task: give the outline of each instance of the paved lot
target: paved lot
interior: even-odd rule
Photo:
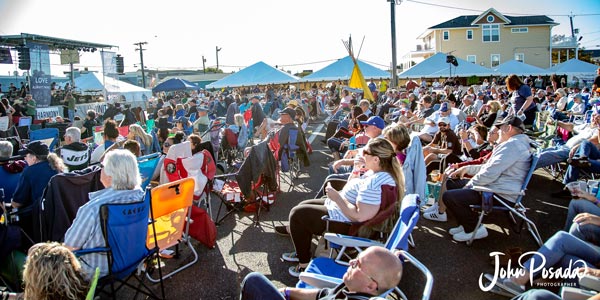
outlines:
[[[289,209],[302,200],[312,198],[327,174],[326,165],[332,160],[321,141],[324,132],[323,128],[312,144],[315,150],[311,157],[311,164],[297,181],[296,190],[282,193],[270,210],[262,213],[258,225],[254,224],[255,216],[250,213],[238,213],[232,215],[218,228],[218,242],[215,249],[209,249],[194,241],[200,257],[198,263],[165,282],[168,299],[239,299],[239,285],[247,273],[254,271],[262,272],[278,286],[294,286],[297,280],[286,273],[290,264],[281,261],[280,254],[293,250],[291,241],[274,233],[273,226],[287,223]],[[483,292],[477,287],[480,274],[494,271],[488,253],[513,247],[520,247],[526,250],[536,250],[537,246],[527,231],[517,234],[511,231],[506,214],[488,217],[484,222],[488,225],[489,237],[476,242],[471,247],[454,242],[446,232],[448,228],[455,226],[451,219],[448,223],[438,223],[423,219],[419,220],[413,235],[416,243],[416,248],[411,248],[410,252],[429,268],[435,278],[432,299],[503,299],[503,297]],[[563,227],[568,200],[551,198],[548,193],[560,189],[561,184],[553,180],[542,170],[538,170],[531,181],[525,201],[527,206],[531,208],[529,212],[537,224],[543,239],[547,239],[555,232]],[[418,299],[424,279],[414,270],[406,269],[401,285],[411,299]],[[168,266],[175,265],[189,257],[189,251],[185,248],[181,258],[167,261]],[[320,122],[309,126],[309,133],[319,127]],[[214,213],[219,203],[213,202]],[[283,185],[282,190],[287,191],[287,186]],[[498,226],[490,223],[497,222]]]

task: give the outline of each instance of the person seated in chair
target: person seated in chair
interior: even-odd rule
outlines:
[[[470,240],[472,233],[476,231],[475,239],[485,238],[488,234],[486,228],[482,224],[479,228],[475,228],[479,215],[471,210],[470,205],[480,205],[482,201],[481,191],[491,191],[509,202],[515,202],[521,190],[521,187],[530,168],[531,157],[530,146],[530,139],[524,134],[525,128],[522,120],[514,116],[509,116],[494,125],[499,129],[500,140],[507,140],[495,148],[490,158],[483,165],[472,165],[465,168],[460,168],[461,172],[454,172],[453,176],[463,177],[467,175],[473,175],[464,188],[446,191],[441,198],[450,213],[454,215],[459,226],[448,230],[455,240],[461,242]]]
[[[398,187],[398,199],[402,199],[404,192],[404,176],[394,148],[389,141],[382,138],[376,138],[370,140],[363,150],[363,161],[365,173],[361,176],[358,172],[352,174],[343,189],[338,192],[329,185],[325,190],[328,198],[306,200],[301,202],[290,211],[289,219],[290,223],[289,229],[285,226],[276,226],[275,231],[281,235],[291,235],[296,251],[291,253],[284,253],[281,259],[300,263],[288,270],[292,276],[297,276],[308,264],[311,258],[311,241],[314,234],[320,235],[326,230],[326,221],[322,220],[323,215],[333,220],[345,222],[365,222],[377,215],[381,205],[382,185],[389,185]],[[329,226],[330,231],[341,233],[348,233],[350,225],[346,223],[334,223]]]
[[[90,200],[78,210],[72,225],[66,232],[64,242],[65,246],[71,250],[87,249],[106,246],[99,220],[100,206],[105,204],[130,203],[143,200],[144,190],[140,187],[141,179],[136,158],[129,150],[117,149],[107,153],[102,163],[104,167],[101,171],[100,180],[106,189],[90,193],[89,196]],[[100,276],[107,276],[109,268],[107,258],[104,253],[92,253],[83,255],[79,259],[83,269],[90,278],[94,274],[96,267],[100,267]]]
[[[81,142],[81,132],[79,128],[75,127],[70,127],[66,129],[64,137],[64,145],[58,151],[59,156],[61,157],[70,171],[79,170],[86,168],[89,164],[91,153],[89,148],[86,144]]]
[[[350,260],[349,264],[350,266],[343,277],[343,283],[332,289],[313,289],[287,288],[278,289],[262,274],[255,272],[249,274],[243,279],[241,290],[241,300],[276,299],[286,300],[291,299],[315,299],[319,300],[332,299],[368,299],[371,297],[377,296],[398,285],[402,275],[403,267],[398,255],[385,248],[378,246],[373,246],[360,253],[356,259]]]
[[[456,134],[450,128],[450,118],[446,117],[438,118],[437,125],[439,131],[434,136],[432,141],[427,146],[423,147],[423,153],[427,167],[427,171],[428,175],[430,172],[439,168],[439,163],[434,163],[435,160],[441,159],[450,154],[454,154],[455,160],[447,163],[453,163],[461,161],[458,157],[461,155],[461,144]]]
[[[306,140],[303,134],[303,131],[298,129],[294,123],[296,113],[294,109],[290,108],[286,108],[280,112],[280,118],[279,123],[283,125],[279,132],[279,136],[278,141],[280,146],[277,157],[281,159],[284,149],[284,145],[288,144],[289,135],[289,131],[292,129],[297,130],[296,145],[298,147],[297,154],[302,161],[303,161],[305,166],[309,165],[308,157],[306,147]]]
[[[20,176],[20,173],[24,170],[27,165],[24,160],[19,160],[11,161],[10,159],[13,153],[13,146],[11,142],[7,141],[0,141],[0,177],[2,178],[0,181],[0,188],[4,189],[5,195],[4,202],[10,203],[13,193],[16,188],[16,184],[15,184],[18,179],[8,180],[5,176],[9,177],[12,176]]]

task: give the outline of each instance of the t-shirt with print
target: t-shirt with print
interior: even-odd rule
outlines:
[[[381,185],[387,185],[396,186],[395,182],[393,178],[389,173],[381,171],[376,173],[368,172],[360,178],[355,178],[348,181],[340,193],[341,197],[347,200],[354,205],[358,202],[371,205],[381,205]],[[328,210],[328,214],[331,219],[341,221],[351,221],[348,217],[344,215],[342,211],[334,201],[327,199],[324,203]]]
[[[449,130],[447,132],[443,133],[439,131],[436,133],[432,141],[432,144],[437,145],[442,149],[451,149],[453,154],[460,156],[461,154],[461,146],[458,137],[453,131]]]

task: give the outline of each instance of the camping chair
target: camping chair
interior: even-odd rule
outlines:
[[[7,171],[4,167],[0,167],[0,189],[3,189],[4,193],[3,197],[5,202],[10,203],[17,186],[22,173],[23,172],[13,173]],[[22,159],[22,156],[14,156],[9,159],[9,162],[18,160]]]
[[[157,167],[160,160],[160,153],[155,153],[144,156],[138,158],[138,165],[141,177],[142,177],[142,183],[141,187],[146,188],[150,183],[154,174],[154,172]]]
[[[148,216],[152,214],[149,203],[147,199],[142,201],[130,203],[105,204],[100,207],[100,221],[106,247],[102,247],[73,251],[78,256],[99,252],[106,253],[110,273],[98,280],[99,290],[103,292],[103,288],[110,284],[110,295],[116,300],[116,293],[124,286],[134,289],[138,293],[142,293],[154,299],[164,299],[164,288],[162,280],[159,279],[162,297],[158,297],[143,281],[143,275],[138,277],[138,273],[142,272],[147,274],[152,265],[152,261],[158,257],[158,247],[156,243],[148,248],[146,241],[149,231]],[[139,284],[137,287],[128,282],[133,276]],[[158,265],[159,276],[162,278],[161,264],[159,260]],[[119,284],[115,288],[115,283]]]
[[[382,246],[392,251],[397,249],[404,250],[408,249],[408,238],[411,232],[416,225],[419,217],[419,196],[415,194],[405,195],[402,203],[398,221],[397,221],[391,234],[385,244],[373,240],[338,234],[326,233],[325,238],[329,241],[343,246],[343,250],[349,248],[353,248],[360,252],[369,247],[375,245]],[[348,267],[348,263],[340,260],[345,254],[341,251],[335,259],[323,257],[319,257],[312,259],[305,271],[300,274],[300,280],[295,287],[299,288],[318,287],[316,288],[332,287],[338,284],[342,283],[342,278]],[[415,265],[418,269],[424,273],[427,279],[424,289],[422,299],[429,299],[433,283],[433,278],[428,269],[412,256],[402,251],[405,262],[409,262]],[[406,299],[403,293],[397,288],[397,292]],[[384,296],[392,292],[392,289],[383,293]]]
[[[520,233],[524,222],[526,225],[528,230],[539,246],[543,245],[544,241],[541,237],[534,222],[525,215],[527,209],[522,202],[528,184],[536,168],[537,163],[539,159],[539,153],[533,153],[531,160],[531,167],[525,178],[520,190],[520,192],[514,204],[493,193],[493,191],[483,191],[482,194],[483,198],[482,205],[470,205],[471,209],[479,212],[479,217],[478,222],[475,228],[479,228],[482,223],[483,217],[489,213],[495,210],[505,211],[509,213],[512,223],[516,225],[513,229],[516,233]],[[467,241],[467,245],[471,245],[474,239],[476,230],[474,230],[470,240]],[[521,221],[518,225],[515,216],[521,219]],[[494,205],[497,203],[501,205]]]
[[[29,127],[32,123],[32,117],[28,116],[24,117],[20,117],[19,119],[18,126],[27,126]]]
[[[160,252],[175,246],[176,257],[179,257],[179,244],[183,242],[188,246],[194,256],[192,260],[186,264],[175,269],[167,274],[160,274],[160,278],[154,278],[149,274],[147,274],[148,279],[153,282],[157,282],[171,277],[175,274],[191,266],[198,261],[198,255],[191,242],[189,234],[189,229],[191,210],[193,203],[193,196],[195,184],[193,178],[187,178],[160,185],[154,188],[150,192],[150,200],[152,225],[148,227],[148,233],[146,243],[149,246],[156,244]]]
[[[58,128],[46,128],[30,131],[29,135],[30,139],[30,142],[39,140],[48,145],[50,152],[53,152],[55,147],[60,141]]]
[[[299,129],[289,129],[288,140],[286,144],[280,145],[283,149],[281,157],[279,158],[281,165],[281,169],[280,169],[283,173],[287,173],[287,175],[289,186],[289,190],[293,190],[295,186],[294,179],[299,178],[300,168],[300,161],[296,152],[300,147],[296,145]]]
[[[238,134],[234,133],[230,128],[225,128],[223,131],[223,137],[221,138],[221,142],[220,149],[221,153],[220,157],[221,157],[225,160],[228,167],[230,167],[239,156],[240,152],[238,150]]]

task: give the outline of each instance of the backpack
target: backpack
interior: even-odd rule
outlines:
[[[214,248],[216,244],[217,229],[215,224],[205,210],[194,205],[191,208],[191,218],[192,222],[190,222],[189,227],[189,235],[210,249]]]
[[[207,149],[203,149],[205,150],[202,150],[203,156],[202,173],[209,179],[207,180],[212,180],[216,174],[217,167],[216,166],[214,159],[211,154]]]

